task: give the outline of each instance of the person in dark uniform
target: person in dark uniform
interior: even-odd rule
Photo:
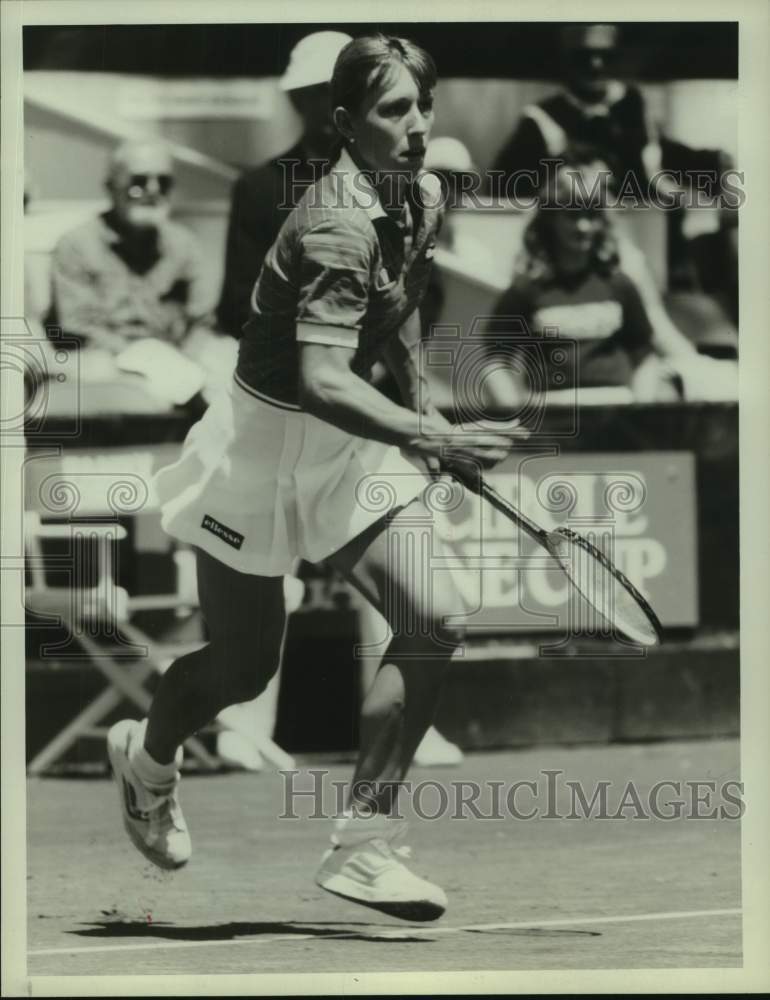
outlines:
[[[225,273],[217,313],[218,326],[225,332],[239,339],[250,312],[250,298],[256,276],[283,223],[308,186],[321,176],[335,150],[337,135],[332,119],[329,91],[329,83],[337,56],[351,37],[341,32],[324,31],[305,36],[292,50],[287,69],[279,83],[279,88],[287,93],[302,120],[303,132],[298,142],[279,157],[242,173],[233,188],[226,248]]]
[[[669,292],[703,292],[721,301],[729,319],[737,325],[737,212],[722,212],[717,229],[691,237],[685,202],[692,187],[697,186],[703,196],[717,200],[722,192],[721,179],[734,164],[723,149],[693,148],[666,135],[650,114],[640,88],[617,79],[620,31],[612,24],[581,24],[564,27],[560,38],[564,85],[563,91],[524,108],[516,129],[497,157],[493,167],[492,193],[523,200],[534,198],[547,177],[546,161],[562,159],[568,151],[586,160],[601,159],[610,170],[619,194],[644,200],[656,193],[669,205],[679,205],[669,213],[668,240]],[[696,326],[707,323],[715,337],[729,337],[727,317],[713,312],[705,302],[697,311]],[[694,322],[682,314],[679,321],[689,328]],[[708,263],[718,261],[716,269]]]
[[[645,194],[647,182],[661,169],[684,173],[718,169],[725,160],[717,150],[694,150],[661,134],[659,126],[650,116],[640,89],[615,78],[619,57],[619,30],[612,24],[569,25],[562,31],[561,42],[564,88],[561,92],[524,108],[518,126],[497,157],[493,169],[503,174],[499,182],[503,189],[513,174],[522,173],[516,183],[516,197],[523,198],[533,197],[545,181],[544,160],[561,158],[567,150],[586,159],[599,158],[609,167],[617,186],[631,173]]]
[[[565,89],[541,102],[525,106],[519,124],[497,157],[492,170],[502,172],[502,191],[512,175],[521,172],[514,192],[517,198],[533,198],[543,182],[544,160],[560,158],[568,148],[601,158],[611,169],[617,181],[630,171],[642,179],[645,175],[644,152],[650,141],[642,95],[639,90],[612,78],[617,52],[617,29],[611,25],[581,25],[564,29],[561,40]]]

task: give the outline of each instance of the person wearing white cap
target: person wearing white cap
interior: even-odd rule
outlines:
[[[251,293],[265,256],[285,219],[307,186],[317,179],[316,169],[310,161],[329,161],[335,150],[337,133],[332,120],[329,83],[338,54],[351,39],[349,35],[336,31],[321,31],[305,36],[292,49],[286,69],[278,83],[279,89],[287,93],[302,121],[303,135],[291,149],[265,164],[245,171],[233,187],[226,251],[225,273],[216,317],[221,330],[239,339],[242,328],[249,316]],[[264,757],[281,767],[292,767],[294,762],[267,737],[275,722],[280,679],[277,674],[257,701],[227,708],[218,719],[225,727],[217,739],[217,754],[227,765],[252,771],[262,770]],[[302,582],[294,576],[286,576],[284,585],[301,600]],[[292,185],[285,183],[286,176],[291,177]]]
[[[302,122],[302,136],[292,148],[264,165],[246,170],[234,184],[226,248],[225,273],[217,313],[219,328],[239,339],[250,312],[250,296],[265,256],[285,219],[308,185],[318,179],[323,170],[322,163],[328,163],[337,151],[337,134],[333,124],[329,85],[337,55],[351,39],[349,35],[336,31],[320,31],[303,37],[291,51],[288,65],[278,84],[279,88],[287,93]]]
[[[284,165],[294,161],[291,178],[297,184],[286,192],[298,200],[307,185],[316,179],[310,160],[326,160],[334,150],[338,134],[333,122],[329,85],[338,53],[352,39],[348,34],[336,31],[321,31],[305,36],[292,49],[287,67],[277,86],[289,96],[303,123],[303,137],[289,151],[265,165],[245,172],[236,183],[233,193],[228,235],[225,275],[218,311],[219,326],[237,338],[250,312],[250,296],[265,255],[292,206],[284,193]],[[424,766],[455,764],[462,760],[462,752],[430,727],[416,753],[417,764]],[[254,770],[261,768],[260,756],[247,747],[242,736],[227,732],[221,734],[218,749],[228,763]]]

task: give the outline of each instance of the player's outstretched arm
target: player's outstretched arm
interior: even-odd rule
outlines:
[[[443,417],[419,413],[394,403],[357,375],[350,367],[354,352],[352,348],[303,341],[300,345],[299,398],[303,409],[351,434],[395,445],[425,457],[443,457],[448,449],[459,456],[475,461],[487,468],[502,460],[513,446],[513,435],[469,429],[463,426],[451,427]]]

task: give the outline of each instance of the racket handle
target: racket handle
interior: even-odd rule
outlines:
[[[545,545],[549,533],[525,515],[504,498],[479,475],[480,488],[478,493],[496,509],[502,513],[533,538],[541,545]]]
[[[548,533],[501,496],[497,491],[486,482],[478,466],[456,466],[450,461],[446,461],[443,466],[456,480],[472,492],[480,496],[538,542],[541,546],[546,544]]]
[[[458,482],[474,494],[481,495],[483,485],[483,481],[480,467],[472,464],[464,464],[456,463],[448,458],[442,458],[441,462],[443,470],[447,472]]]

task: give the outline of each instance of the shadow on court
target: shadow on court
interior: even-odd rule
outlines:
[[[362,971],[612,969],[641,968],[733,968],[741,964],[740,823],[729,819],[521,819],[412,819],[408,841],[414,852],[410,867],[445,888],[450,904],[445,918],[430,924],[407,924],[330,896],[314,885],[314,873],[328,841],[330,823],[324,820],[278,820],[284,808],[282,780],[270,771],[259,775],[230,774],[183,782],[182,801],[194,843],[192,862],[175,873],[154,868],[137,853],[122,830],[118,798],[112,781],[31,781],[28,786],[28,949],[31,975],[233,974]],[[434,781],[534,781],[546,767],[582,784],[588,796],[598,781],[608,782],[615,799],[632,779],[644,802],[656,782],[721,781],[739,775],[739,748],[736,740],[573,747],[557,746],[468,755],[458,769],[428,776]],[[329,766],[329,781],[349,779],[349,767]]]
[[[236,921],[220,924],[197,926],[177,926],[167,922],[115,921],[94,922],[85,930],[73,930],[68,933],[85,938],[128,938],[163,939],[181,941],[221,941],[265,935],[296,935],[304,937],[373,941],[384,941],[396,939],[401,942],[410,941],[431,941],[430,935],[410,933],[408,929],[381,928],[363,923],[351,923],[349,929],[336,925],[324,926],[303,924],[290,921],[256,921],[252,922]]]
[[[369,941],[428,942],[436,940],[439,934],[430,935],[430,931],[417,933],[406,928],[386,927],[359,922],[350,922],[344,926],[335,922],[325,926],[320,922],[306,924],[290,921],[263,921],[249,922],[237,921],[220,924],[197,926],[178,926],[166,921],[151,922],[116,920],[91,922],[86,929],[65,932],[83,938],[108,939],[130,938],[209,942],[270,935],[296,935],[304,937]],[[600,937],[602,932],[591,930],[559,929],[533,927],[528,929],[516,928],[458,928],[462,934],[486,934],[513,937],[554,938],[563,937]]]

